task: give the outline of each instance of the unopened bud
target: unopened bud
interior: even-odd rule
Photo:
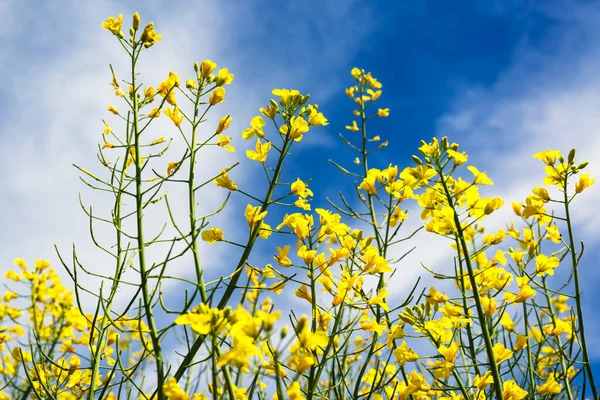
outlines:
[[[288,327],[287,325],[283,327],[280,333],[281,340],[282,339],[284,339],[287,335],[288,331]]]
[[[296,334],[302,332],[305,327],[307,323],[307,320],[305,316],[302,316],[298,321],[296,326],[295,327]]]
[[[130,28],[129,32],[130,36],[133,36],[135,34],[135,30],[132,26],[132,28]]]
[[[132,29],[136,32],[139,28],[140,24],[140,16],[138,12],[134,12],[133,17]]]
[[[577,168],[580,170],[585,168],[588,164],[587,160],[586,162],[581,162],[583,163],[579,164]]]
[[[199,72],[200,68],[199,63],[196,61],[194,64],[194,70],[196,73]]]
[[[422,165],[422,161],[421,160],[418,156],[414,155],[412,155],[412,160],[418,165]]]
[[[302,97],[300,102],[300,106],[302,106],[306,104],[310,98],[310,94],[308,94]]]
[[[442,150],[446,150],[448,147],[448,142],[447,137],[444,136],[441,141],[441,146]]]
[[[576,151],[576,149],[574,148],[569,152],[568,156],[568,160],[567,158],[569,164],[573,163],[575,157]]]

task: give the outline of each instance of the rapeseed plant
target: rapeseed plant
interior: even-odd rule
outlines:
[[[595,182],[588,173],[581,174],[587,163],[575,163],[575,149],[565,156],[553,149],[534,154],[545,167],[544,187],[535,187],[523,202],[511,204],[519,220],[488,234],[482,221],[505,205],[500,197],[481,197],[480,188],[494,183],[487,173],[468,163],[468,155],[445,137],[422,143],[411,167],[372,168],[369,157],[389,144],[366,133],[369,119],[390,117],[390,109],[372,106],[382,97],[382,84],[369,73],[355,67],[351,72],[354,83],[345,93],[357,105],[342,142],[358,153],[351,168],[330,160],[343,174],[356,181],[355,201],[341,194],[339,204],[329,200],[332,210],[310,206],[317,194],[300,178],[284,183],[290,149],[329,121],[299,90],[275,89],[268,105],[260,108],[240,137],[255,142],[254,150],[246,150],[246,158],[264,168],[267,186],[262,194],[229,176],[238,164],[225,167],[205,182],[198,182],[196,172],[202,150],[215,145],[219,151],[235,152],[234,137],[225,135],[233,118],[225,114],[213,128],[204,116],[223,102],[234,75],[209,59],[193,65],[194,76],[184,83],[174,71],[154,88],[140,83],[137,65],[139,57],[163,38],[149,22],[140,34],[141,17],[135,12],[128,38],[123,33],[123,16],[110,17],[101,25],[115,36],[132,63],[127,80],[119,80],[111,66],[113,92],[128,112],[109,106],[107,110],[124,121],[124,128],[113,128],[105,121],[99,155],[104,175],[78,167],[87,186],[114,194],[109,220],[84,209],[92,222],[108,223],[114,230],[116,244],[107,247],[100,244],[91,230],[94,243],[113,258],[114,268],[99,289],[82,287],[80,276],[87,272],[74,254],[72,267],[58,253],[74,284],[74,292],[65,287],[48,261],[37,260],[31,270],[22,258],[4,276],[10,286],[0,302],[0,399],[257,399],[496,399],[555,398],[598,397],[585,337],[579,269],[584,246],[576,250],[571,202]],[[455,251],[453,272],[429,271],[436,279],[452,281],[455,289],[446,292],[416,284],[400,303],[390,300],[390,280],[402,258],[391,259],[392,249],[401,248],[417,232],[402,232],[405,219],[420,219],[423,231],[444,237]],[[205,281],[199,241],[243,249],[230,270],[215,281]],[[211,217],[223,210],[232,194],[249,198],[244,212],[237,217],[248,224],[246,242],[233,242],[228,231],[212,225]],[[172,140],[141,135],[163,114],[172,122],[184,145],[184,154],[163,163]],[[147,237],[143,211],[157,204],[165,204],[176,238]],[[273,262],[260,266],[249,263],[257,239],[269,240],[272,234],[287,238],[288,243],[273,248]],[[163,186],[176,182],[187,187],[187,215],[183,222],[175,218]],[[213,212],[199,216],[197,205],[201,189],[226,190],[224,204]],[[169,280],[191,288],[179,309],[167,305],[161,287]],[[306,305],[284,317],[274,298],[284,290],[291,291]],[[194,281],[168,274],[168,264],[187,256],[194,270]],[[125,307],[115,308],[115,295],[125,284],[137,287]],[[167,340],[175,332],[184,338],[183,354],[170,358]],[[163,259],[151,260],[147,249],[166,243],[169,250]],[[98,301],[93,313],[85,312],[81,294],[92,295]],[[271,209],[291,207],[280,222],[273,223]],[[140,275],[137,284],[123,279],[128,268]],[[558,283],[556,271],[569,270],[567,281]],[[409,215],[407,203],[416,205],[421,215]]]

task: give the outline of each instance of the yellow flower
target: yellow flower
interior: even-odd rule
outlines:
[[[5,273],[4,277],[5,279],[9,279],[15,281],[15,282],[19,282],[21,280],[21,276],[17,274],[14,270],[9,270]]]
[[[200,66],[200,74],[202,78],[208,78],[214,69],[216,69],[217,65],[217,64],[207,59],[202,62]]]
[[[245,212],[245,216],[247,220],[249,226],[253,228],[261,221],[262,221],[267,214],[267,211],[261,211],[261,206],[256,206],[254,207],[249,204],[247,204]]]
[[[526,301],[528,299],[533,297],[537,293],[532,289],[533,288],[529,285],[526,284],[522,286],[520,291],[516,296],[514,300],[514,302],[518,303]]]
[[[378,334],[376,335],[381,335],[386,328],[387,327],[386,323],[382,321],[378,323],[375,318],[371,318],[366,314],[361,316],[360,321],[361,328],[366,332],[374,332]]]
[[[176,379],[173,376],[164,383],[163,387],[163,391],[166,396],[171,400],[189,400],[189,397],[178,384]]]
[[[179,163],[175,162],[169,162],[167,168],[167,174],[170,175],[171,175],[176,172],[176,171],[179,167]]]
[[[412,370],[410,376],[409,383],[404,394],[408,395],[419,391],[424,392],[429,392],[431,389],[430,385],[425,381],[424,375],[417,372],[418,371]]]
[[[516,325],[512,320],[510,316],[506,311],[502,315],[501,320],[500,322],[507,331],[512,332],[514,329]]]
[[[169,72],[169,77],[159,84],[157,89],[158,93],[165,97],[166,95],[166,100],[171,106],[176,106],[175,87],[178,87],[180,84],[180,80],[178,74],[174,72]]]
[[[503,400],[521,400],[528,396],[528,392],[519,387],[514,380],[506,380],[503,385]]]
[[[517,335],[517,339],[515,343],[514,349],[515,351],[519,351],[524,348],[528,345],[528,338],[526,335],[518,334]]]
[[[262,354],[260,350],[253,342],[252,338],[244,334],[238,334],[234,336],[233,345],[230,350],[222,354],[217,363],[218,367],[223,367],[224,365],[233,364],[243,372],[247,371],[250,364],[249,358],[255,356],[255,355],[262,359]]]
[[[493,347],[495,362],[499,364],[504,361],[507,360],[512,357],[513,353],[513,352],[506,348],[505,347],[502,343],[496,343]]]
[[[303,137],[304,133],[308,132],[309,126],[307,122],[301,117],[292,117],[290,121],[291,128],[287,125],[285,125],[280,128],[280,132],[285,135],[289,134],[290,137],[296,141],[300,141]]]
[[[538,387],[538,394],[542,395],[551,394],[559,394],[562,390],[563,389],[562,385],[557,382],[553,374],[551,374],[548,378],[546,382]]]
[[[277,251],[277,255],[275,256],[274,257],[278,264],[283,267],[289,267],[293,264],[291,260],[288,256],[290,249],[290,245],[286,245],[282,248],[278,247],[276,247]]]
[[[364,72],[359,69],[355,67],[351,69],[351,75],[356,79],[361,76]]]
[[[536,274],[540,274],[541,276],[548,275],[554,275],[554,269],[558,267],[560,262],[558,258],[553,256],[549,257],[543,254],[539,254],[535,259],[536,262],[535,269]]]
[[[367,92],[371,97],[371,101],[376,101],[380,96],[382,92],[381,90],[373,91],[372,89],[368,89]]]
[[[439,143],[437,138],[433,138],[431,143],[426,143],[425,141],[421,141],[421,147],[418,148],[418,151],[425,156],[432,158],[440,157],[439,156],[440,154]]]
[[[303,97],[298,90],[294,89],[289,90],[284,88],[282,89],[274,89],[272,92],[273,95],[280,97],[280,104],[285,107],[289,104],[293,104],[299,102]]]
[[[312,106],[308,106],[309,111],[308,122],[310,125],[315,126],[324,126],[328,125],[328,121],[322,113],[318,112],[318,108],[317,104]]]
[[[278,109],[274,104],[273,106],[272,104],[266,107],[261,107],[259,110],[261,113],[271,119],[274,119],[277,114]]]
[[[300,385],[296,380],[288,389],[287,391],[288,399],[291,400],[305,400],[305,398],[301,390]]]
[[[466,153],[461,153],[452,149],[447,149],[447,152],[448,156],[454,160],[454,165],[461,165],[465,163],[468,159],[468,157]]]
[[[209,103],[214,106],[215,105],[221,102],[223,102],[224,97],[226,92],[224,88],[220,87],[218,87],[210,94],[209,99]]]
[[[210,244],[212,244],[216,242],[217,241],[222,241],[224,237],[223,232],[222,230],[218,228],[213,227],[208,230],[203,231],[201,234],[202,240]]]
[[[580,193],[585,189],[591,186],[595,181],[595,179],[590,178],[589,172],[581,175],[579,181],[576,183],[575,190],[576,193]]]
[[[359,131],[359,129],[357,125],[356,121],[353,121],[351,126],[346,126],[346,129],[351,131],[355,132]]]
[[[550,166],[555,164],[557,158],[561,157],[561,155],[559,151],[555,150],[544,150],[546,151],[539,152],[533,155],[533,158],[539,159],[540,160],[545,163],[545,164]]]
[[[181,124],[184,118],[184,116],[179,112],[179,108],[176,106],[172,109],[168,108],[164,110],[164,114],[172,120],[175,125],[175,126],[180,127]]]
[[[160,116],[160,109],[158,108],[153,108],[149,114],[148,115],[149,118],[159,118]]]
[[[217,144],[219,146],[230,152],[235,152],[235,148],[231,145],[229,143],[231,142],[232,138],[228,136],[224,136],[220,134],[217,134],[218,141]]]
[[[231,122],[231,116],[228,114],[220,119],[218,125],[216,132],[216,134],[220,134],[230,126]]]
[[[116,115],[120,114],[119,113],[119,111],[112,105],[107,108],[108,110],[109,111]]]
[[[551,225],[546,228],[547,233],[546,238],[550,240],[555,243],[561,243],[562,239],[562,235],[559,231],[557,226],[555,225]]]
[[[250,124],[252,128],[246,128],[242,133],[242,137],[245,141],[249,139],[256,135],[260,138],[264,138],[264,133],[262,127],[266,124],[263,118],[259,116],[254,116],[251,120]]]
[[[388,117],[390,113],[389,110],[389,108],[384,108],[386,109],[378,109],[377,116],[380,117]]]
[[[233,80],[234,79],[234,75],[230,73],[229,74],[228,68],[223,68],[219,70],[217,75],[214,79],[215,84],[218,86],[222,86],[226,84],[230,84]]]
[[[303,284],[294,292],[295,296],[299,298],[307,300],[308,302],[312,304],[312,296],[308,287],[308,286]]]
[[[237,186],[228,176],[227,171],[228,170],[225,169],[221,170],[221,175],[213,181],[217,184],[217,186],[233,191],[237,190]]]
[[[492,296],[491,298],[487,297],[482,297],[480,298],[482,306],[486,315],[489,317],[493,316],[496,310],[497,304],[494,298]]]
[[[249,159],[264,163],[266,161],[268,153],[271,148],[271,143],[269,142],[262,144],[258,138],[257,139],[255,147],[255,150],[246,150],[246,154]]]
[[[376,297],[374,297],[368,300],[368,305],[380,305],[382,309],[383,309],[388,312],[389,312],[389,306],[386,304],[385,299],[388,295],[387,291],[385,287],[382,287],[379,291]]]
[[[459,347],[459,343],[455,342],[453,342],[449,347],[443,346],[441,346],[437,349],[447,362],[454,363],[456,359],[456,357]]]
[[[123,18],[122,14],[119,14],[119,16],[115,18],[116,17],[108,17],[108,19],[104,22],[102,22],[102,26],[103,28],[108,30],[112,33],[117,36],[123,36],[121,32],[123,22]]]
[[[439,292],[433,287],[431,287],[427,296],[426,297],[426,302],[433,305],[438,305],[446,302],[449,298],[445,295]]]
[[[154,31],[154,23],[150,22],[145,28],[142,34],[140,39],[146,48],[148,48],[154,44],[162,39],[162,35],[158,34]]]
[[[486,185],[492,185],[493,181],[487,176],[485,172],[480,172],[476,167],[472,166],[468,166],[467,169],[471,172],[473,173],[474,177],[473,184]]]
[[[298,196],[302,198],[306,198],[308,196],[313,196],[313,192],[309,189],[308,190],[307,184],[302,181],[298,178],[297,179],[297,180],[291,184],[291,193]]]
[[[196,81],[192,79],[188,79],[187,81],[186,79],[186,88],[191,90],[196,89]]]

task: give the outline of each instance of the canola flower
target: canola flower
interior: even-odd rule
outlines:
[[[90,218],[94,243],[115,261],[100,288],[85,288],[80,277],[87,272],[75,250],[72,267],[59,255],[75,285],[69,290],[47,260],[37,260],[32,268],[21,258],[4,275],[7,288],[0,302],[0,399],[25,398],[50,399],[255,399],[472,399],[578,398],[585,393],[597,398],[582,315],[579,267],[583,251],[576,248],[571,216],[573,200],[595,183],[583,162],[575,162],[575,149],[565,157],[559,150],[535,152],[547,176],[522,202],[511,203],[516,219],[497,231],[487,233],[484,219],[506,205],[504,198],[482,196],[482,188],[495,184],[486,172],[469,163],[468,154],[444,137],[422,142],[411,166],[372,166],[372,154],[386,148],[385,133],[371,137],[367,131],[372,119],[390,117],[390,108],[371,105],[384,99],[383,84],[363,69],[351,69],[353,84],[344,92],[356,105],[352,117],[341,140],[361,156],[349,161],[331,160],[332,164],[357,185],[353,202],[344,195],[328,209],[310,206],[321,195],[309,187],[310,177],[299,177],[285,167],[292,148],[330,122],[308,96],[295,89],[274,89],[273,96],[240,134],[242,140],[255,140],[254,150],[246,150],[246,163],[264,169],[265,191],[235,179],[234,166],[217,166],[211,178],[201,183],[195,172],[205,149],[233,154],[237,137],[224,135],[233,118],[227,114],[214,124],[203,118],[209,109],[220,106],[235,75],[210,60],[194,63],[192,77],[183,81],[175,71],[154,87],[142,85],[135,61],[163,38],[149,22],[142,31],[140,14],[134,13],[127,40],[123,32],[123,16],[110,17],[101,25],[119,41],[132,61],[129,89],[121,88],[117,73],[111,69],[113,87],[120,108],[128,108],[127,114],[109,106],[114,118],[130,115],[121,129],[113,119],[104,122],[99,158],[104,173],[92,173],[78,166],[88,186],[115,194],[108,219],[83,208]],[[424,234],[443,236],[454,251],[452,271],[424,271],[453,285],[422,287],[418,284],[401,300],[393,290],[392,275],[402,269],[406,243],[416,232],[403,232],[405,219],[420,220]],[[243,235],[215,226],[213,217],[227,207],[231,196],[243,196],[245,208],[237,213]],[[162,114],[169,118],[186,151],[179,157],[166,153],[173,139],[145,133]],[[144,224],[144,212],[160,205],[166,208],[175,239],[149,231]],[[215,280],[206,280],[205,268],[215,261],[205,256],[205,245],[228,250],[227,269]],[[163,186],[167,183],[186,185],[183,218],[171,208],[173,203]],[[218,189],[225,199],[218,209],[200,215],[202,191]],[[105,247],[92,229],[95,222],[107,223],[114,231],[115,245]],[[258,237],[272,244],[268,263],[252,254]],[[168,283],[186,289],[181,304],[164,295],[163,286]],[[185,258],[193,273],[175,277],[169,264]],[[279,309],[284,291],[299,299],[289,314]],[[126,285],[137,288],[125,304],[116,304],[116,296]],[[98,307],[85,311],[81,293],[96,297]],[[175,338],[184,344],[175,353],[168,345]],[[559,292],[563,271],[571,271]],[[166,251],[163,258],[152,259],[161,248]]]

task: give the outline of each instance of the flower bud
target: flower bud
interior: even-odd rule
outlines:
[[[133,16],[133,20],[132,27],[134,31],[137,31],[139,29],[140,23],[140,16],[138,12],[134,12]]]
[[[569,152],[568,157],[568,163],[571,164],[573,163],[575,157],[576,149],[574,148]]]
[[[297,323],[295,327],[295,331],[298,333],[302,332],[305,327],[307,323],[307,320],[305,316],[301,316],[303,317],[299,318]]]
[[[308,94],[302,97],[299,105],[302,106],[307,103],[310,97],[310,94]]]
[[[213,70],[216,69],[217,66],[218,65],[210,60],[204,60],[201,64],[200,68],[201,76],[204,78],[208,78]]]
[[[584,162],[580,164],[579,164],[577,168],[580,170],[585,168],[588,164],[588,162],[586,161]]]
[[[214,106],[215,105],[223,101],[225,94],[225,89],[221,87],[218,87],[210,94],[209,99],[209,103]]]
[[[199,72],[200,66],[199,68],[199,63],[196,61],[194,64],[194,70],[195,72]]]
[[[192,90],[192,89],[196,89],[196,81],[192,79],[188,79],[187,81],[186,79],[186,88]]]
[[[412,159],[417,165],[421,165],[423,164],[421,160],[418,156],[414,155],[412,155]]]

